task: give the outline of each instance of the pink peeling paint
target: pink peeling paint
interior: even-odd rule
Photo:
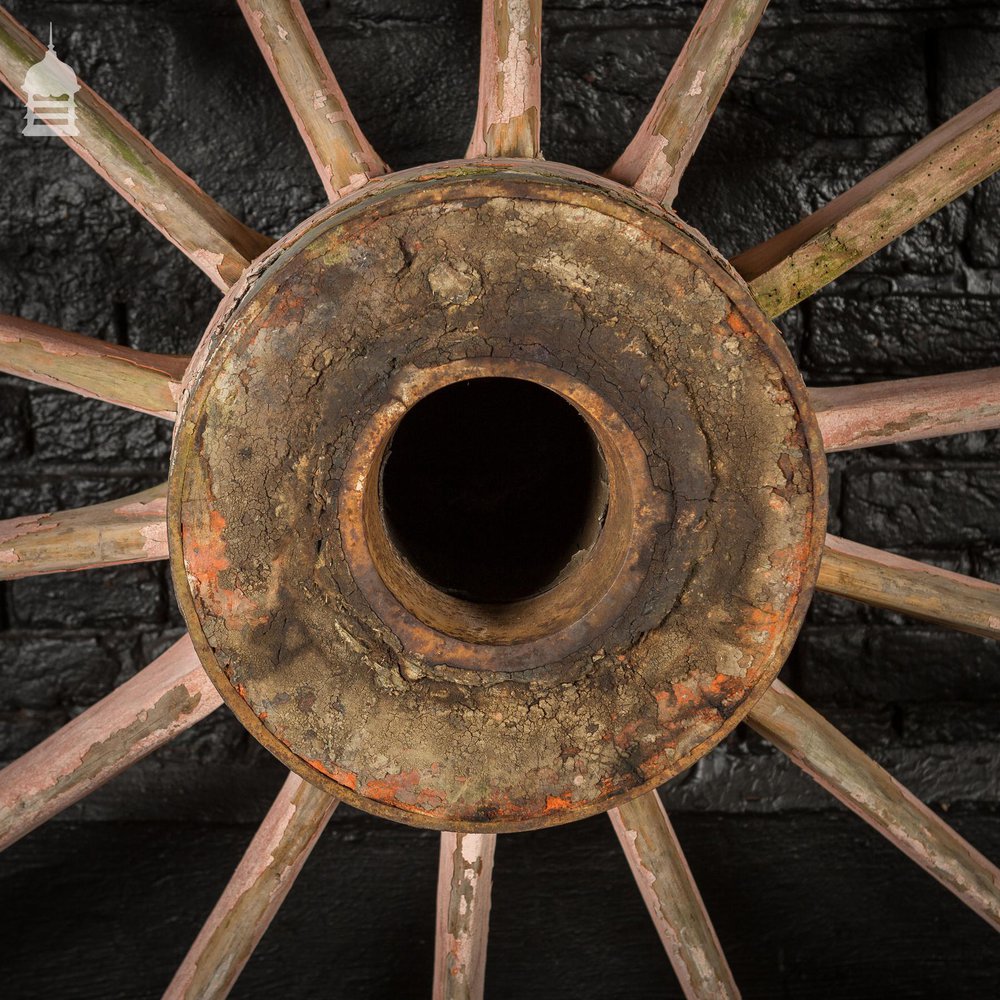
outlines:
[[[294,774],[290,774],[223,892],[166,991],[163,1000],[191,1000],[210,997],[219,1000],[227,995],[288,893],[338,804],[338,800]]]
[[[1000,428],[1000,367],[958,373],[832,388],[815,388],[810,391],[826,450],[830,452],[991,429]]]
[[[433,1000],[482,1000],[484,983],[491,897],[492,871],[496,840],[495,834],[463,834],[446,832],[441,834],[439,863]]]
[[[170,241],[203,268],[220,289],[226,292],[246,267],[272,241],[246,227],[205,194],[188,176],[158,151],[83,82],[76,96],[78,134],[62,137],[77,154]],[[22,102],[27,98],[23,85],[27,69],[45,54],[45,46],[0,7],[0,79]],[[222,268],[214,263],[219,255],[225,260]]]
[[[109,566],[167,558],[166,488],[164,484],[125,499],[67,511],[61,511],[0,521],[0,579],[59,572],[66,572],[101,566]]]
[[[540,157],[541,81],[541,0],[483,0],[478,109],[473,134],[467,153],[467,157]]]
[[[652,791],[611,810],[609,816],[655,927],[685,995],[690,1000],[736,999],[740,996],[717,936],[671,823],[656,792]]]
[[[3,849],[206,716],[221,704],[221,699],[202,667],[189,638],[185,636],[145,669],[12,764],[0,772],[0,849]]]
[[[239,0],[241,9],[291,113],[331,202],[365,186],[371,178],[384,174],[388,169],[365,137],[353,115],[299,0]]]
[[[748,720],[751,726],[790,757],[795,764],[948,889],[988,923],[1000,931],[1000,870],[847,738],[779,681],[775,681],[751,712]]]
[[[52,386],[170,420],[175,420],[178,384],[187,366],[187,358],[143,352],[13,316],[0,315],[0,370],[38,383]]]

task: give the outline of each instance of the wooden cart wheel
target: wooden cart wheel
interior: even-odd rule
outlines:
[[[1000,427],[996,369],[809,392],[772,321],[1000,168],[1000,91],[994,91],[801,223],[728,261],[670,208],[711,116],[766,6],[766,0],[709,0],[639,132],[604,177],[542,159],[539,143],[542,0],[484,0],[478,115],[465,159],[392,174],[358,128],[298,0],[238,0],[328,192],[330,205],[274,242],[231,217],[86,86],[77,97],[79,135],[65,141],[217,284],[224,297],[193,359],[145,354],[10,316],[0,317],[0,370],[176,422],[169,480],[164,486],[87,509],[23,516],[0,523],[0,579],[167,558],[190,634],[121,687],[0,773],[0,845],[7,846],[225,703],[291,773],[166,993],[170,998],[226,996],[341,799],[382,817],[441,830],[434,997],[482,996],[495,836],[607,811],[684,993],[691,998],[739,994],[656,787],[705,754],[743,719],[987,921],[1000,929],[1000,871],[777,679],[815,588],[987,637],[1000,637],[1000,587],[826,534],[826,452]],[[15,95],[45,46],[0,10],[0,75]]]

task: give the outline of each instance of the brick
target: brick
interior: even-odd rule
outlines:
[[[30,441],[27,392],[22,388],[14,388],[4,380],[0,385],[0,461],[25,458],[29,453],[31,445]]]
[[[25,578],[7,584],[11,617],[15,625],[26,628],[133,628],[159,623],[163,614],[163,583],[160,568],[152,563]]]
[[[1000,701],[993,686],[987,680],[982,686],[985,690],[974,693],[969,701],[941,703],[930,698],[923,702],[906,704],[901,710],[900,717],[903,738],[910,745],[920,748],[929,744],[950,745],[962,743],[969,745],[1000,744]],[[978,686],[970,681],[968,688],[972,691]]]
[[[552,113],[548,122],[543,118],[543,149],[553,158],[602,170],[617,158],[643,121],[686,37],[686,31],[673,28],[610,28],[595,37],[591,29],[550,33],[551,43],[547,49],[544,73],[545,94],[552,97]],[[596,135],[593,126],[599,119],[602,125]]]
[[[968,228],[966,245],[970,262],[976,266],[993,268],[1000,267],[1000,226],[996,223],[1000,215],[1000,180],[995,175],[976,188],[972,196],[973,210]]]
[[[811,331],[804,348],[804,363],[813,380],[835,374],[888,378],[909,375],[926,375],[1000,364],[1000,341],[996,336],[996,299],[985,296],[942,297],[935,295],[890,294],[856,301],[830,294],[813,302]]]
[[[63,392],[37,392],[32,394],[31,403],[36,458],[42,462],[67,461],[86,459],[106,462],[140,460],[152,463],[166,458],[169,453],[171,428],[166,422],[154,417],[109,404]]]
[[[777,135],[797,135],[811,140],[892,136],[920,137],[930,129],[922,33],[901,31],[899,26],[828,25],[759,32],[749,47],[734,82],[733,93],[752,103],[756,118],[773,126]],[[815,157],[823,147],[806,150],[807,156]],[[780,155],[791,149],[780,148],[773,151]],[[804,147],[796,144],[793,151],[801,153]]]
[[[811,628],[802,632],[796,652],[796,688],[803,697],[818,704],[843,706],[927,703],[928,712],[945,703],[1000,702],[1000,675],[996,669],[995,643],[979,637],[924,625],[910,620],[904,625]]]
[[[3,709],[60,710],[69,713],[89,706],[109,692],[121,669],[121,663],[115,652],[96,638],[76,635],[58,636],[24,634],[0,636],[0,674],[4,681],[0,702]]]
[[[1000,539],[1000,468],[937,468],[913,470],[885,470],[854,474],[846,479],[843,509],[844,536],[859,542],[902,550],[918,541],[921,546],[947,546],[994,543]]]
[[[936,66],[938,114],[942,119],[951,117],[986,94],[990,88],[1000,85],[1000,32],[966,28],[955,28],[938,32],[934,35]],[[993,178],[978,186],[972,197],[973,210],[967,235],[968,255],[972,264],[982,267],[1000,267],[1000,180]]]
[[[122,672],[122,658],[112,644],[104,643],[95,638],[78,635],[59,636],[27,634],[13,635],[0,633],[0,760],[11,760],[24,753],[69,721],[71,717],[96,702],[114,687]]]
[[[937,116],[942,120],[952,117],[982,97],[1000,81],[1000,32],[977,28],[957,27],[934,31],[932,41],[935,64],[936,89],[935,100]]]

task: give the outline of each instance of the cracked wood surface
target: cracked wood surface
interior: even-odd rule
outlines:
[[[208,715],[221,704],[221,699],[201,665],[187,635],[148,666],[26,754],[0,771],[0,846],[2,850]]]
[[[1000,89],[995,90],[961,112],[891,162],[792,227],[732,259],[732,265],[744,276],[763,308],[774,318],[794,306],[995,172],[1000,166]]]
[[[0,522],[0,580],[101,567],[166,559],[168,555],[166,516],[167,484],[162,484],[145,491],[113,501],[79,509],[10,518]]]
[[[541,85],[541,46],[542,0],[483,0],[479,92],[476,120],[472,138],[466,155],[470,158],[483,157],[540,157]]]
[[[817,415],[826,451],[832,452],[969,432],[1000,428],[1000,367],[972,371],[847,386],[810,389],[810,397]]]
[[[181,380],[189,359],[185,357],[147,353],[9,315],[0,315],[0,370],[35,382],[60,388],[85,396],[170,420],[175,418]]]
[[[491,901],[492,873],[497,835],[442,832],[441,836],[438,877],[433,995],[434,1000],[482,1000],[483,995]]]
[[[354,117],[299,0],[239,0],[240,7],[291,113],[331,202],[363,186],[373,177],[386,173],[388,168],[367,140]]]
[[[715,998],[738,998],[740,994],[675,832],[655,789],[609,811],[609,816],[651,917],[686,997],[690,1000],[711,1000]]]
[[[338,804],[337,798],[290,773],[226,887],[164,994],[164,1000],[220,1000],[227,996],[293,885]]]
[[[730,732],[784,660],[808,603],[825,533],[827,470],[804,388],[781,339],[742,285],[692,235],[619,186],[541,161],[511,165],[474,161],[390,174],[314,216],[205,335],[175,438],[168,518],[174,589],[200,654],[241,723],[291,769],[361,809],[436,829],[499,832],[554,824],[602,811],[621,794],[662,783]],[[368,461],[354,462],[370,426],[394,425],[417,400],[415,373],[489,357],[523,376],[537,365],[580,382],[573,404],[583,413],[586,391],[616,386],[614,415],[643,442],[645,472],[671,507],[659,500],[627,515],[634,533],[647,518],[659,525],[652,545],[627,567],[642,578],[624,614],[564,625],[578,639],[548,656],[552,632],[528,633],[507,646],[494,674],[468,669],[470,632],[408,629],[412,600],[390,627],[361,589],[385,581],[376,569],[349,563],[345,552],[363,542],[364,504],[350,517],[345,494],[366,496]],[[630,476],[626,459],[605,451],[615,485]]]
[[[267,237],[255,232],[229,214],[81,81],[81,90],[75,95],[77,136],[60,136],[68,145],[173,244],[179,248],[224,292],[230,288],[248,264],[273,242]],[[10,15],[0,7],[0,80],[23,102],[28,98],[23,86],[28,69],[42,59],[47,48]]]
[[[684,173],[702,138],[710,120],[765,10],[768,0],[708,0],[644,122],[626,149],[609,171],[610,176],[668,207],[673,203]]]
[[[790,757],[792,761],[996,929],[1000,931],[1000,871],[890,775],[780,681],[776,681],[751,711],[747,721],[754,729]]]
[[[1000,585],[960,574],[831,535],[827,535],[816,589],[879,607],[899,612],[962,631],[990,638],[1000,638]]]

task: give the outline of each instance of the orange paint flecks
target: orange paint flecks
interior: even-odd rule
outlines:
[[[743,691],[743,685],[733,677],[722,673],[718,673],[711,682],[705,689],[705,690],[714,695],[726,697],[731,691]]]
[[[627,750],[634,745],[636,732],[640,724],[640,720],[636,720],[628,723],[614,734],[614,743],[617,748],[621,750]]]
[[[325,765],[321,761],[314,759],[309,759],[307,762],[314,768],[341,785],[355,792],[357,785],[357,775],[349,771],[337,768],[331,765]]]
[[[212,509],[209,513],[209,530],[206,536],[197,535],[185,527],[183,534],[183,544],[186,568],[190,579],[198,589],[199,595],[207,607],[226,622],[227,627],[235,630],[243,627],[264,624],[269,620],[269,616],[261,613],[259,605],[238,588],[229,589],[220,585],[219,574],[230,568],[222,533],[226,525],[226,519],[217,511]]]
[[[361,794],[386,804],[394,805],[407,809],[427,812],[431,812],[446,802],[445,796],[438,792],[420,786],[421,774],[417,769],[394,775],[390,775],[383,779],[374,779],[367,781]]]
[[[742,336],[750,336],[753,332],[749,324],[740,312],[734,309],[729,312],[726,320],[726,324],[733,333]]]
[[[675,700],[675,704],[679,707],[693,703],[699,700],[697,692],[682,683],[678,682],[673,685],[673,695]]]
[[[227,524],[224,518],[218,511],[213,510],[210,514],[210,532],[207,538],[197,537],[186,525],[183,534],[183,544],[186,564],[188,572],[197,578],[202,585],[214,587],[218,585],[218,574],[230,567],[221,533]]]

